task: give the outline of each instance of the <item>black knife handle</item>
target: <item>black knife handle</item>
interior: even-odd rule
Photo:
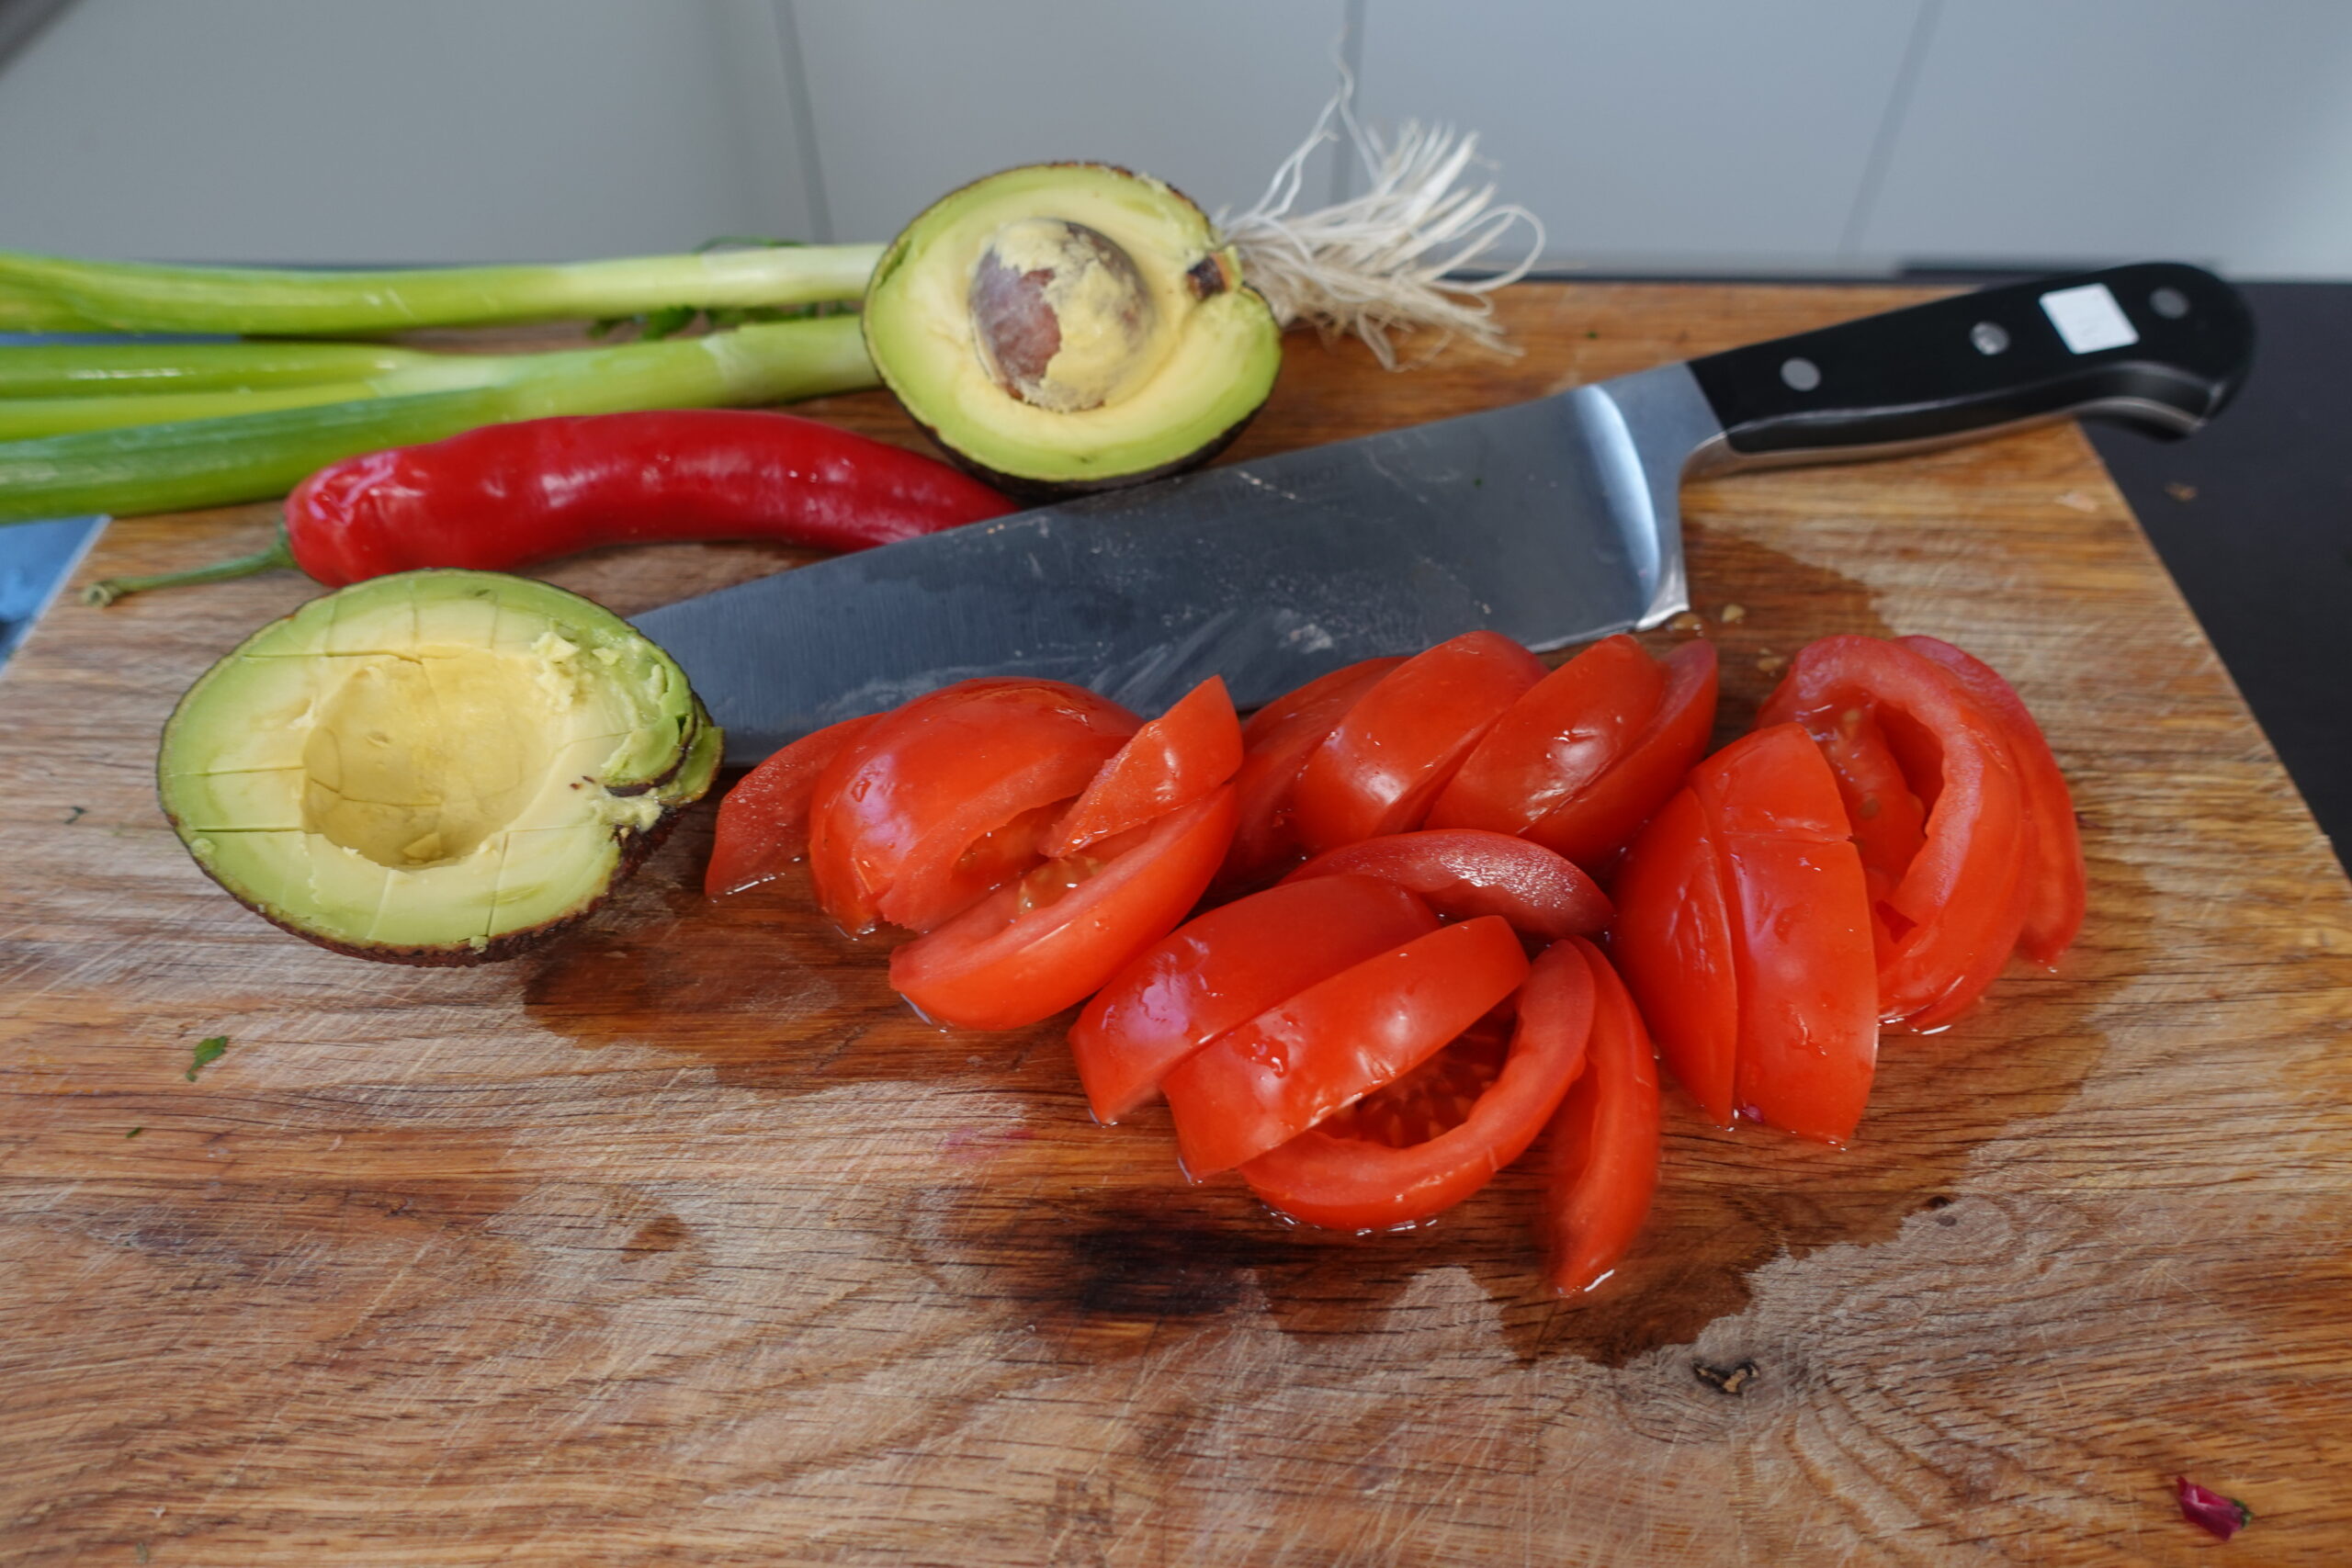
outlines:
[[[2115,418],[2171,439],[2190,434],[2221,411],[2244,381],[2254,348],[2253,317],[2238,291],[2207,271],[2177,263],[2146,263],[1999,287],[1736,349],[1692,361],[1690,368],[1723,424],[1727,447],[1710,467],[1871,457],[1970,438],[1994,428],[2081,414]]]

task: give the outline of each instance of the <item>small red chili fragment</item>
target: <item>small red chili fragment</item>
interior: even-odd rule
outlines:
[[[2183,1517],[2225,1541],[2252,1521],[2252,1512],[2244,1503],[2187,1480],[2186,1476],[2176,1476],[2176,1492]]]

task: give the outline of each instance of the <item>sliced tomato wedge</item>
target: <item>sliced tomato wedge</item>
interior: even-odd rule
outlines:
[[[1522,830],[1525,837],[1554,850],[1587,870],[1605,875],[1642,825],[1665,804],[1705,750],[1713,730],[1718,694],[1717,658],[1712,643],[1695,641],[1679,646],[1663,661],[1664,689],[1646,728],[1617,762],[1574,797],[1557,805]]]
[[[1401,657],[1385,657],[1355,663],[1309,682],[1261,708],[1243,728],[1245,758],[1235,777],[1239,821],[1230,856],[1218,879],[1224,888],[1247,887],[1263,880],[1297,854],[1297,844],[1292,829],[1292,795],[1301,768],[1360,697],[1406,660]]]
[[[986,678],[962,682],[911,701],[845,746],[818,778],[810,812],[809,858],[820,902],[843,929],[862,932],[884,919],[919,931],[935,926],[1030,863],[1057,813],[1045,809],[1072,800],[1141,723],[1125,708],[1078,687],[1057,682]]]
[[[1288,1141],[1351,1102],[1419,1066],[1517,988],[1528,972],[1528,958],[1507,921],[1488,915],[1441,929],[1340,972],[1250,1020],[1184,1060],[1163,1081],[1184,1167],[1196,1181],[1231,1168]]]
[[[2086,908],[2086,872],[2077,822],[2068,785],[2040,726],[2010,684],[1990,667],[1951,644],[1933,637],[1917,636],[1896,638],[1898,644],[1942,666],[2005,724],[2034,828],[2033,863],[2025,878],[2029,886],[2018,945],[2030,960],[2046,967],[2053,966],[2078,933]]]
[[[773,753],[735,784],[720,803],[705,884],[706,895],[714,897],[739,892],[776,877],[807,854],[810,802],[818,778],[840,751],[876,723],[878,716],[862,716],[814,731]]]
[[[956,1027],[998,1031],[1033,1024],[1082,1000],[1177,925],[1196,903],[1227,852],[1235,820],[1231,786],[1224,785],[1192,805],[1074,856],[1045,862],[929,933],[895,950],[889,964],[890,982],[924,1017]]]
[[[1447,640],[1405,661],[1359,698],[1300,769],[1293,797],[1293,819],[1298,840],[1310,853],[1416,827],[1467,755],[1505,712],[1545,674],[1543,665],[1522,647],[1497,632],[1477,631]]]
[[[1475,828],[1516,834],[1583,792],[1623,757],[1656,715],[1665,685],[1664,671],[1631,637],[1618,634],[1594,644],[1539,681],[1514,703],[1478,742],[1431,806],[1426,820],[1430,828]]]
[[[1102,767],[1049,835],[1040,852],[1049,859],[1067,855],[1191,803],[1232,778],[1244,758],[1240,727],[1223,679],[1212,675],[1161,716],[1143,725]]]
[[[1715,1125],[1730,1128],[1736,1120],[1735,1084],[1739,1031],[1738,991],[1726,886],[1728,874],[1696,796],[1687,788],[1679,792],[1637,836],[1614,883],[1619,913],[1610,939],[1610,953],[1634,996],[1670,1072]]]
[[[1614,915],[1610,900],[1583,871],[1552,851],[1506,833],[1461,829],[1420,830],[1366,840],[1323,852],[1289,874],[1284,883],[1349,873],[1381,877],[1413,890],[1442,916],[1457,919],[1490,914],[1501,916],[1524,935],[1544,941],[1602,930]]]
[[[1848,707],[1815,739],[1832,769],[1855,843],[1861,856],[1870,887],[1874,937],[1883,958],[1892,953],[1900,925],[1908,928],[1899,916],[1891,923],[1889,900],[1925,842],[1926,807],[1909,785],[1900,761],[1874,714],[1860,707]]]
[[[1158,942],[1121,970],[1086,1006],[1069,1035],[1078,1070],[1097,1122],[1114,1124],[1146,1100],[1170,1069],[1210,1041],[1323,979],[1437,929],[1438,919],[1419,897],[1393,882],[1366,876],[1332,875],[1272,888],[1201,915]]]
[[[1802,649],[1758,717],[1758,728],[1795,721],[1816,738],[1834,734],[1839,716],[1851,707],[1876,715],[1914,792],[1928,808],[1924,843],[1890,895],[1882,900],[1893,943],[1878,967],[1882,1018],[1922,1031],[1941,1027],[1973,1002],[1991,983],[2016,943],[2026,913],[2019,881],[2033,854],[2032,828],[2005,725],[1944,667],[1911,649],[1879,639],[1842,635],[1819,640]]]
[[[1849,1139],[1866,1106],[1876,1058],[1878,997],[1867,880],[1830,765],[1802,728],[1789,724],[1764,728],[1737,740],[1693,771],[1690,783],[1726,874],[1739,1021],[1734,1090],[1742,1114],[1817,1141],[1841,1145]]]
[[[1548,1254],[1544,1281],[1556,1295],[1574,1298],[1593,1291],[1611,1275],[1639,1235],[1654,1202],[1661,1149],[1661,1116],[1654,1055],[1640,1014],[1605,957],[1580,938],[1567,942],[1589,966],[1596,998],[1583,1073],[1565,1096],[1550,1127],[1553,1162],[1542,1222]]]
[[[1521,1156],[1541,1132],[1582,1069],[1596,996],[1590,968],[1577,951],[1561,944],[1536,957],[1516,999],[1516,1021],[1508,1046],[1469,1032],[1413,1070],[1238,1168],[1259,1198],[1283,1214],[1311,1224],[1350,1231],[1389,1230],[1420,1223],[1469,1197]]]

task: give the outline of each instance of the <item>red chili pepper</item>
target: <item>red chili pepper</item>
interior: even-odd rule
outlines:
[[[294,565],[330,588],[401,570],[435,567],[505,570],[608,544],[756,539],[834,550],[860,549],[1012,512],[1012,502],[938,460],[815,421],[767,411],[695,409],[564,417],[489,425],[436,443],[361,455],[322,468],[298,486],[286,502],[284,539],[272,551],[200,571],[99,585],[90,595],[100,604],[130,592]]]

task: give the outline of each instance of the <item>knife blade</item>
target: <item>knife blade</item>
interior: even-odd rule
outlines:
[[[1891,455],[2072,415],[2107,415],[2174,437],[2200,427],[2234,394],[2252,355],[2251,316],[2233,288],[2193,266],[2143,264],[1989,289],[1582,387],[1515,406],[1204,470],[833,558],[658,608],[634,623],[677,659],[728,735],[728,761],[747,764],[803,733],[974,675],[1023,674],[1073,682],[1148,714],[1217,672],[1245,709],[1340,665],[1490,627],[1538,649],[1657,624],[1687,607],[1678,492],[1691,473]]]

